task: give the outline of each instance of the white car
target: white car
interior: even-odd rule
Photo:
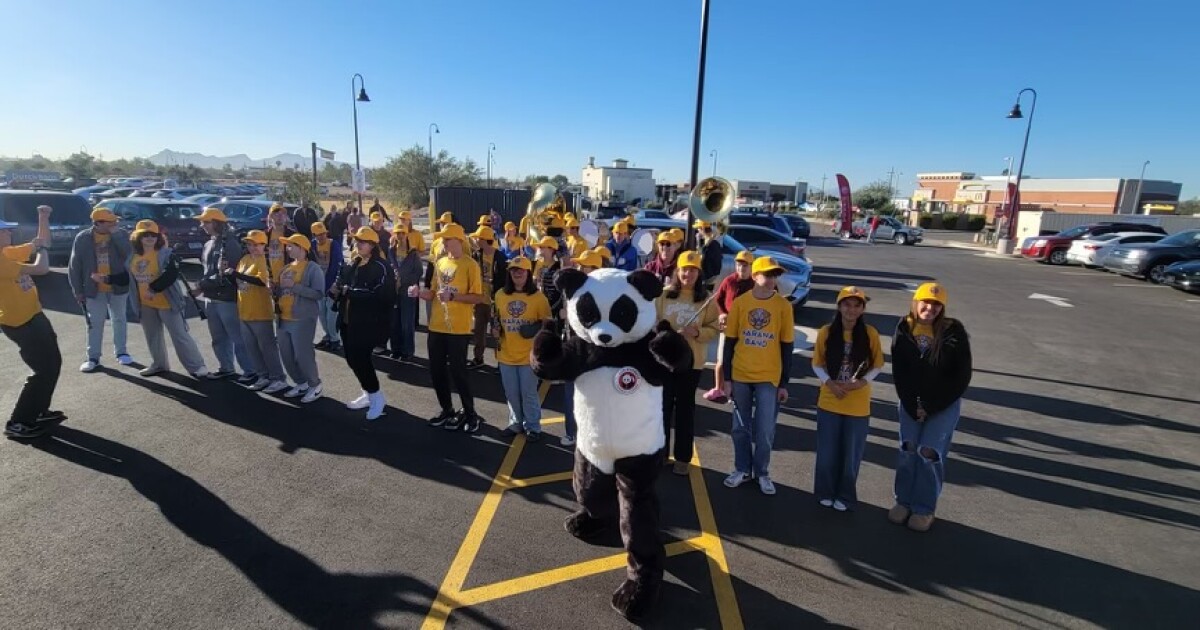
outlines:
[[[1117,245],[1141,243],[1152,243],[1161,240],[1166,235],[1146,232],[1120,232],[1099,235],[1092,238],[1073,241],[1066,255],[1068,264],[1078,264],[1088,267],[1097,267],[1102,265],[1103,260]]]

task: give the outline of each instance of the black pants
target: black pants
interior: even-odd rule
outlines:
[[[453,412],[451,381],[458,392],[463,410],[469,413],[475,412],[468,378],[466,364],[467,347],[471,336],[431,332],[427,335],[427,347],[432,383],[441,409],[445,412]]]
[[[20,356],[34,372],[25,381],[9,421],[15,423],[32,424],[40,414],[49,410],[60,372],[62,362],[55,331],[45,314],[40,312],[24,324],[16,327],[0,326],[0,330],[18,346]]]
[[[347,364],[353,372],[363,390],[370,394],[380,391],[380,384],[373,363],[372,355],[377,340],[370,336],[366,336],[347,327],[343,326],[340,331],[343,343],[343,351]]]
[[[666,439],[664,451],[671,446],[671,436],[672,416],[674,416],[675,438],[673,456],[676,462],[690,463],[693,454],[694,436],[694,424],[697,390],[702,371],[693,369],[669,376],[665,384],[663,394],[663,413],[664,431]]]

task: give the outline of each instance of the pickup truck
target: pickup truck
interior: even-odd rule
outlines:
[[[924,231],[920,228],[905,225],[893,217],[881,217],[876,233],[876,239],[891,240],[899,245],[914,245],[922,240]],[[853,223],[851,237],[856,238],[867,238],[870,230],[870,219],[864,219]]]

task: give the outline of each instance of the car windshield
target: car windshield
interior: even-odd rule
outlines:
[[[1168,246],[1176,246],[1194,244],[1200,244],[1200,230],[1194,230],[1176,234],[1163,239],[1157,243]]]
[[[1092,228],[1092,226],[1078,226],[1060,232],[1055,236],[1067,238],[1075,238],[1082,235]]]
[[[748,249],[737,240],[731,236],[725,235],[722,241],[723,250],[729,253],[735,254]]]

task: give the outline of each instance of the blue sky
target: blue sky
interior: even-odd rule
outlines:
[[[690,169],[700,0],[508,1],[464,0],[367,2],[258,1],[193,3],[0,0],[0,12],[35,27],[6,25],[0,44],[5,90],[0,102],[0,155],[64,157],[83,146],[106,157],[149,155],[163,148],[216,155],[306,153],[310,141],[336,151],[339,159],[353,161],[350,77],[360,71],[372,100],[359,108],[362,162],[375,166],[414,143],[425,146],[430,121],[440,126],[434,147],[484,162],[489,141],[497,144],[495,171],[500,174],[563,173],[576,180],[589,155],[604,163],[622,156],[666,181],[685,181]],[[718,149],[719,174],[731,178],[818,182],[843,171],[856,186],[899,170],[902,190],[909,191],[916,172],[963,170],[996,175],[1019,150],[1025,122],[1004,119],[1019,89],[1032,85],[1040,94],[1025,173],[1045,177],[1136,177],[1144,160],[1151,160],[1146,177],[1183,181],[1185,197],[1200,195],[1200,85],[1194,80],[1200,53],[1197,2],[1111,2],[803,2],[799,0],[713,0],[700,174],[711,173],[710,149]]]

